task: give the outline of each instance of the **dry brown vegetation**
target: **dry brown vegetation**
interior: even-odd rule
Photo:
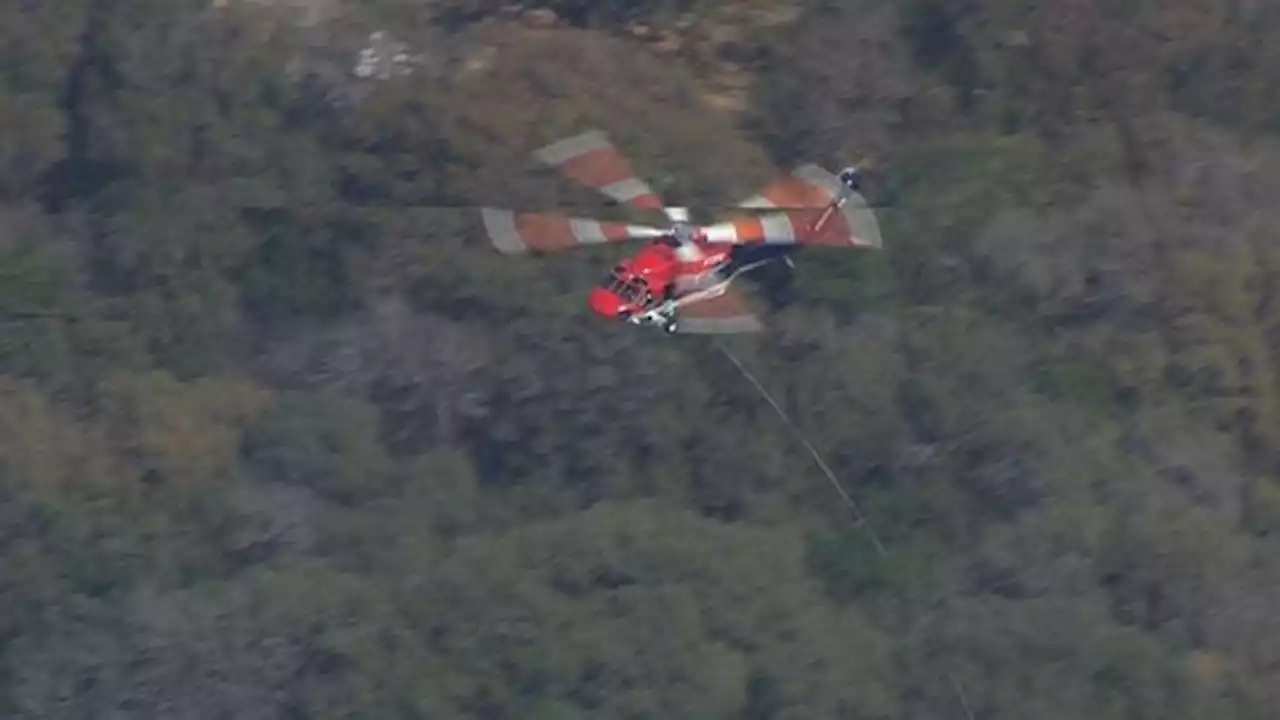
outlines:
[[[1276,315],[1280,75],[1273,57],[1280,14],[1263,3],[943,0],[743,3],[713,0],[335,3],[336,15],[306,24],[284,5],[197,0],[49,0],[0,8],[0,717],[13,718],[167,717],[584,718],[959,718],[1007,719],[1270,718],[1280,700],[1280,631],[1272,605],[1280,586],[1280,335]],[[868,177],[887,245],[882,254],[802,254],[791,286],[772,289],[768,333],[732,344],[824,453],[890,552],[881,557],[764,402],[705,341],[659,339],[587,321],[582,297],[617,251],[518,261],[491,253],[462,203],[619,214],[531,165],[531,149],[587,127],[604,127],[669,199],[698,206],[739,201],[791,163],[875,160]],[[418,58],[414,73],[380,82],[352,77],[351,58],[374,29],[390,29]]]

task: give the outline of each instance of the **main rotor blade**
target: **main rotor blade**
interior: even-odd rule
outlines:
[[[708,242],[740,245],[763,244],[880,248],[883,244],[875,215],[860,195],[854,194],[841,206],[831,204],[824,208],[797,209],[741,218],[716,224],[703,228]]]
[[[690,214],[688,208],[681,206],[664,206],[662,209],[668,220],[673,224],[680,223],[686,223],[690,222]]]
[[[596,190],[618,202],[649,210],[663,210],[663,201],[648,183],[636,176],[627,157],[613,145],[605,133],[599,130],[591,130],[546,146],[534,153],[535,158],[545,165],[555,168],[573,180]]]
[[[521,254],[529,251],[550,252],[606,243],[616,243],[640,239],[649,239],[661,236],[663,231],[654,227],[617,222],[592,220],[551,213],[518,213],[504,209],[483,208],[481,212],[484,225],[491,241],[497,250],[505,254]]]
[[[800,165],[789,172],[776,178],[766,185],[756,194],[740,203],[740,208],[749,209],[822,208],[836,200],[841,189],[841,185],[838,178],[814,163]]]
[[[828,204],[824,202],[816,206],[745,207],[735,204],[710,203],[693,205],[685,208],[702,216],[757,217],[785,212],[821,210]],[[478,211],[490,207],[482,202],[472,203],[461,203],[444,203],[396,206],[398,212],[427,213],[461,213],[465,215],[471,215]],[[578,203],[569,203],[557,205],[557,210],[565,214],[582,215],[605,211],[617,207],[618,203],[606,202],[603,207],[588,207]],[[545,211],[541,207],[531,205],[523,207],[514,204],[505,206],[505,209],[519,213],[537,213]],[[899,210],[905,211],[910,208],[896,204],[866,206],[880,212]],[[663,210],[670,213],[670,207]]]

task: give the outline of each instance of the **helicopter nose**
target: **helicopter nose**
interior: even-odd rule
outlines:
[[[596,288],[591,291],[588,300],[590,308],[598,315],[608,319],[617,319],[623,309],[624,305],[614,293],[602,288]]]

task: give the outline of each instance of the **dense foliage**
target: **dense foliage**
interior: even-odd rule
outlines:
[[[1280,317],[1277,313],[1280,71],[1275,59],[1280,12],[1266,4],[859,0],[731,3],[719,0],[489,2],[482,0],[274,3],[195,0],[47,0],[0,3],[0,716],[8,718],[881,718],[1084,719],[1271,718],[1280,702],[1280,626],[1270,604],[1280,590]],[[667,339],[588,321],[582,297],[617,251],[514,261],[488,249],[467,203],[618,213],[530,166],[531,149],[589,127],[603,127],[668,198],[698,206],[740,201],[789,163],[874,160],[869,180],[887,244],[883,254],[802,254],[793,284],[773,295],[768,333],[730,343],[824,453],[889,551],[881,556],[771,410],[705,337]],[[358,51],[381,28],[407,44],[407,72],[352,74]]]

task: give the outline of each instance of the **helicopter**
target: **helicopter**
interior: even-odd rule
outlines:
[[[594,128],[534,151],[536,160],[620,204],[666,217],[664,226],[573,217],[557,213],[518,212],[496,208],[481,208],[482,221],[489,239],[499,252],[510,255],[555,252],[590,246],[643,241],[643,247],[618,261],[586,297],[588,307],[599,318],[641,326],[659,327],[667,333],[745,333],[761,331],[763,324],[734,284],[735,279],[768,263],[782,262],[793,268],[792,253],[805,246],[880,249],[882,242],[876,217],[861,194],[862,171],[851,164],[834,174],[813,163],[802,164],[770,181],[756,194],[734,206],[735,216],[706,225],[691,223],[689,208],[666,205],[650,185],[635,175],[630,161],[602,131]]]

